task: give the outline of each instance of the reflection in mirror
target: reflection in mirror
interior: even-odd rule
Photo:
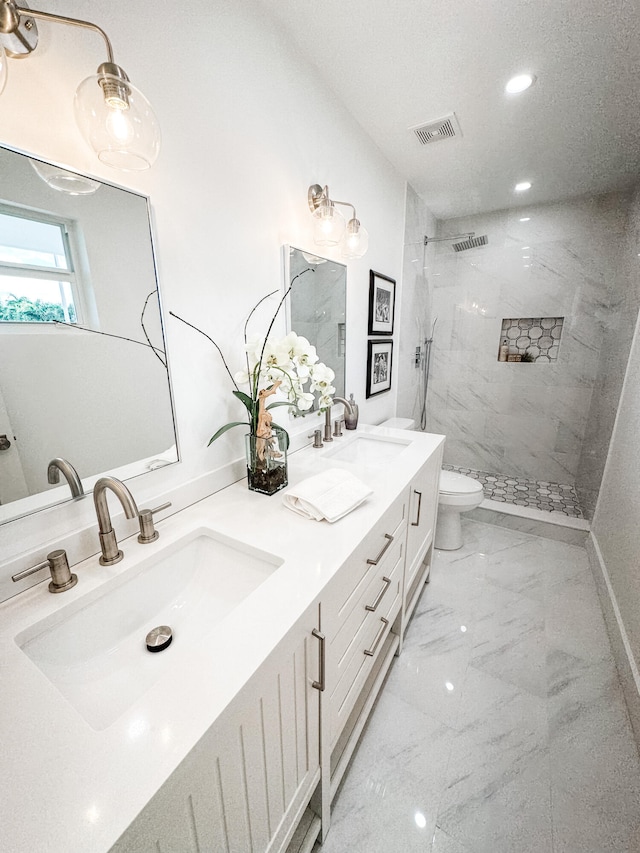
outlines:
[[[54,186],[44,176],[75,173],[47,167],[33,168],[35,161],[16,151],[0,148],[0,439],[0,495],[0,524],[71,498],[69,483],[63,476],[57,485],[48,481],[49,462],[64,459],[77,471],[86,495],[99,475],[109,473],[125,479],[178,460],[147,201],[146,197],[102,182],[91,192],[79,192],[91,179],[66,180]]]
[[[288,330],[292,330],[308,339],[316,348],[320,360],[333,369],[336,375],[334,383],[336,396],[345,396],[346,307],[346,266],[335,261],[289,246],[284,246],[285,266],[285,287],[289,286],[295,277],[305,269],[312,268],[315,274],[302,276],[291,290],[288,309]]]

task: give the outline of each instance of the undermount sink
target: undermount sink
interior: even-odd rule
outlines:
[[[145,693],[172,665],[189,665],[190,653],[208,629],[222,621],[284,562],[280,558],[205,528],[198,528],[177,541],[157,550],[137,565],[65,608],[25,630],[15,638],[16,643],[96,731],[107,728]],[[145,636],[158,625],[169,625],[173,632],[173,642],[164,651],[153,654],[146,649]]]
[[[369,433],[357,436],[338,446],[327,451],[325,455],[337,460],[367,465],[385,463],[394,459],[410,445],[412,441],[401,438],[396,438]]]

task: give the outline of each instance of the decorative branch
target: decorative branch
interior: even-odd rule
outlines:
[[[53,320],[54,325],[64,326],[73,329],[122,340],[148,348],[150,348],[159,359],[165,368],[167,366],[159,354],[160,353],[166,357],[166,353],[163,349],[156,347],[149,342],[138,341],[128,337],[105,332],[75,324],[70,323],[63,321]]]
[[[140,323],[145,337],[149,345],[156,356],[161,362],[166,370],[167,366],[167,362],[161,357],[156,349],[151,342],[151,341],[146,329],[144,319],[146,310],[148,306],[149,300],[153,295],[158,293],[157,287],[149,293],[146,298],[141,312]],[[163,350],[163,354],[166,358],[166,354]]]
[[[291,282],[291,283],[280,301],[265,335],[259,362],[261,365],[267,340],[280,310],[297,279],[306,273],[310,271],[315,273],[315,269],[309,267],[296,275]]]
[[[172,311],[169,311],[169,314],[191,328],[198,332],[211,342],[217,350],[222,360],[224,366],[237,392],[240,390],[229,368],[222,352],[220,348],[214,340],[207,334],[196,326],[183,319]]]

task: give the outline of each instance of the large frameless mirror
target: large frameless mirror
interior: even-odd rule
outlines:
[[[336,396],[345,396],[346,308],[346,282],[347,268],[343,264],[291,246],[284,246],[285,288],[289,287],[295,278],[299,276],[291,290],[288,302],[288,328],[305,337],[315,346],[320,360],[333,369],[335,377]],[[301,274],[308,269],[313,272]]]
[[[6,148],[0,148],[0,524],[73,498],[62,466],[49,465],[55,459],[67,460],[78,473],[85,494],[98,477],[108,473],[126,479],[178,460],[165,346],[150,227],[147,197],[60,168]]]

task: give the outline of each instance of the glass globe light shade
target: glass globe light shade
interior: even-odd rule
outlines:
[[[150,167],[155,161],[159,153],[161,137],[158,121],[149,103],[142,93],[129,82],[109,74],[102,73],[85,79],[77,89],[74,104],[76,120],[83,135],[103,163],[124,171],[141,171]]]
[[[74,196],[94,194],[101,187],[101,183],[81,175],[44,162],[29,158],[29,162],[38,176],[52,189]]]
[[[342,241],[342,245],[341,254],[343,258],[350,259],[357,259],[363,257],[368,250],[369,240],[369,236],[367,231],[360,223],[357,219],[353,218],[347,223],[346,232]]]
[[[0,42],[0,95],[5,87],[7,80],[7,56],[4,47]]]
[[[324,246],[334,246],[339,244],[345,230],[345,220],[342,214],[337,210],[332,202],[325,200],[320,203],[313,215],[316,221],[314,228],[314,241],[317,245]]]

